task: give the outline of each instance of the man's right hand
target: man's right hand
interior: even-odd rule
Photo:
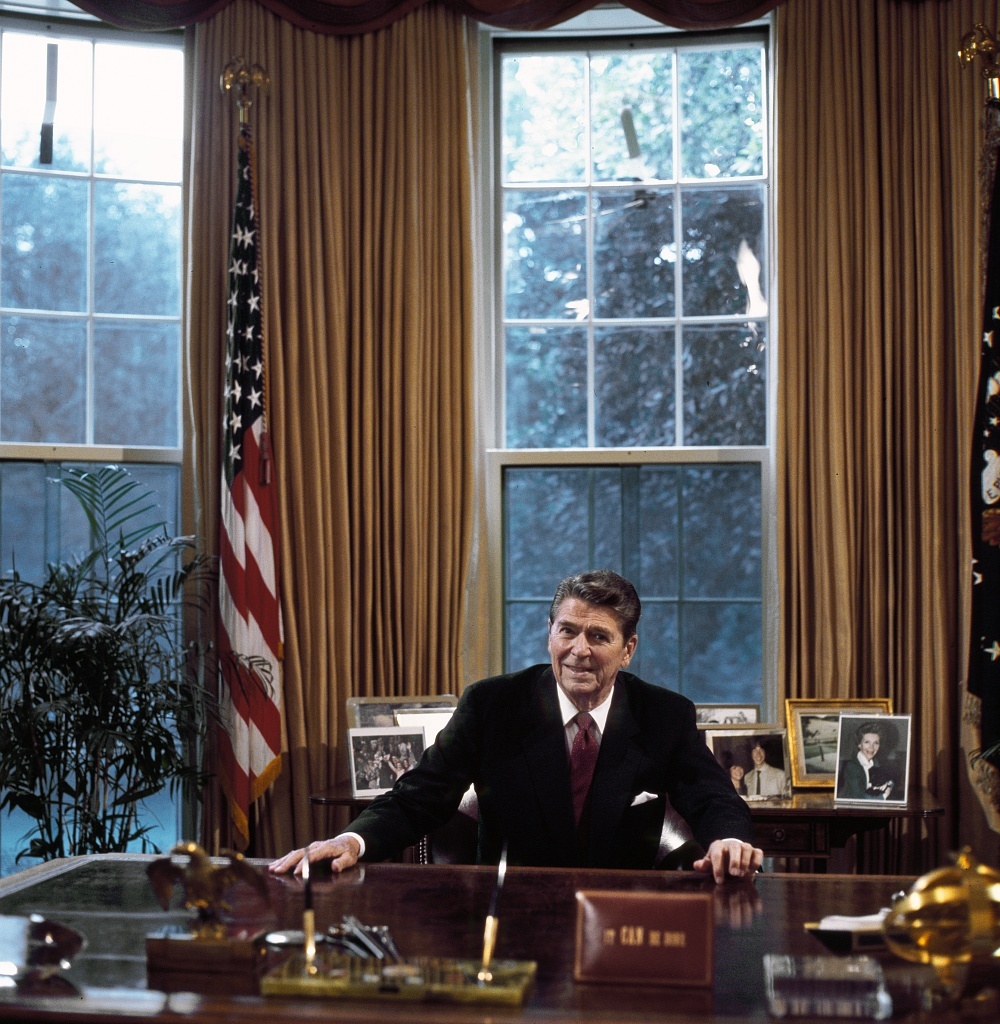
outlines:
[[[333,872],[341,872],[354,866],[358,861],[361,850],[357,840],[349,836],[339,836],[332,839],[313,842],[307,848],[294,850],[269,865],[269,872],[274,873],[284,873],[294,869],[295,874],[301,876],[303,859],[308,856],[310,864],[325,860],[330,860]]]

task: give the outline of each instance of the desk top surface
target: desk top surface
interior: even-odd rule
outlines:
[[[522,1011],[455,1007],[411,1006],[250,997],[165,997],[146,989],[144,936],[166,924],[186,921],[184,910],[161,911],[149,887],[145,869],[150,857],[120,855],[61,861],[0,880],[0,915],[39,913],[83,932],[89,943],[69,972],[78,985],[100,990],[117,989],[109,1005],[67,1014],[66,1020],[175,1019],[179,1009],[196,1021],[282,1022],[290,1019],[358,1022],[437,1021],[455,1023],[544,1019],[549,1024],[573,1021],[621,1021],[625,1010],[630,1021],[767,1019],[762,962],[764,953],[821,954],[826,951],[802,927],[830,913],[868,914],[883,906],[913,879],[884,876],[759,875],[754,881],[730,881],[720,887],[696,874],[555,869],[510,868],[502,896],[496,957],[538,961],[537,980]],[[715,976],[711,993],[660,988],[583,985],[573,983],[575,893],[582,888],[640,891],[710,892],[714,898],[716,926]],[[351,913],[367,924],[388,924],[404,956],[427,955],[463,958],[479,956],[496,869],[465,866],[375,864],[342,875],[321,877],[312,884],[317,928],[321,930]],[[270,907],[246,887],[233,891],[234,913],[253,930],[299,926],[305,893],[299,879],[269,878]],[[0,1001],[0,1017],[6,1020],[62,1019],[59,1008],[6,999]]]

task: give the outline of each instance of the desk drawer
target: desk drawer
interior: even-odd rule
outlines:
[[[753,826],[754,844],[764,850],[767,854],[780,856],[800,854],[808,856],[828,851],[814,849],[814,837],[811,822],[754,822]]]

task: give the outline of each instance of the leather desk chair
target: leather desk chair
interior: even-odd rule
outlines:
[[[432,833],[423,837],[417,849],[418,862],[424,864],[476,864],[478,836],[478,802],[474,788],[470,787],[463,797],[458,809],[451,819]],[[694,839],[688,824],[672,807],[668,798],[655,867],[662,870],[689,870],[694,862],[703,856],[704,851]]]

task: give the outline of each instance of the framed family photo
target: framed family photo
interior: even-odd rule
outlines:
[[[786,732],[784,728],[766,725],[749,725],[711,726],[704,731],[706,743],[721,766],[727,771],[737,793],[749,801],[786,798],[791,796],[791,781]]]
[[[360,727],[348,729],[348,748],[353,798],[373,797],[390,790],[401,775],[415,766],[422,755],[425,747],[423,727]]]
[[[347,723],[349,728],[370,727],[392,727],[397,725],[396,712],[419,709],[440,710],[457,706],[457,697],[450,695],[407,697],[351,697],[346,700]]]
[[[760,704],[696,704],[696,721],[699,727],[704,727],[712,725],[738,724],[755,724],[760,722]]]
[[[789,699],[785,701],[786,718],[791,762],[792,786],[807,788],[834,788],[836,773],[840,715],[845,713],[872,714],[892,714],[891,698],[830,699]]]
[[[834,803],[867,804],[882,802],[889,805],[902,806],[907,804],[910,749],[911,715],[868,715],[851,713],[840,715],[834,799]]]

